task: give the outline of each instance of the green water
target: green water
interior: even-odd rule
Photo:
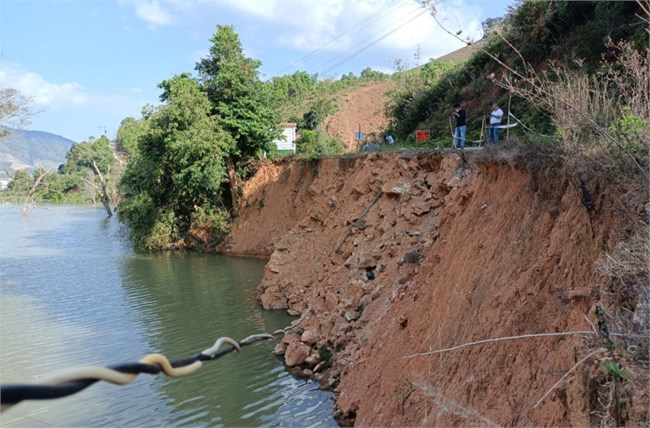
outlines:
[[[16,205],[1,204],[0,211],[0,382],[5,383],[23,383],[64,368],[93,364],[108,365],[139,360],[145,353],[160,352],[172,359],[191,356],[211,346],[218,337],[227,336],[240,340],[250,334],[270,331],[287,326],[291,319],[283,313],[261,310],[254,291],[262,276],[263,261],[188,253],[151,255],[135,253],[126,240],[124,228],[114,219],[106,219],[102,209],[73,206],[39,206],[24,218]],[[100,382],[72,396],[54,400],[23,402],[2,413],[0,419],[3,426],[334,426],[332,393],[320,391],[314,382],[289,375],[280,360],[271,353],[275,342],[261,342],[206,364],[197,372],[187,377],[172,379],[165,376],[142,375],[129,385],[121,386]]]

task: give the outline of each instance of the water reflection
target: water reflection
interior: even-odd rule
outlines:
[[[116,237],[122,234],[121,226],[115,220],[106,220],[101,209],[56,206],[33,210],[27,218],[21,217],[16,206],[0,205],[5,232],[0,245],[0,311],[1,317],[0,378],[3,383],[28,380],[64,367],[91,364],[111,364],[136,360],[148,352],[161,352],[172,358],[189,356],[212,345],[216,338],[226,335],[239,340],[250,334],[271,331],[286,326],[289,320],[284,313],[262,311],[257,302],[255,288],[261,278],[263,262],[197,254],[138,255]],[[76,395],[58,400],[23,403],[0,415],[1,426],[181,426],[333,425],[331,394],[317,390],[313,382],[292,377],[271,352],[274,342],[261,342],[212,362],[190,377],[173,379],[162,376],[141,376],[125,387],[99,383]]]

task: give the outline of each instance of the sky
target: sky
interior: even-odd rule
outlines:
[[[0,88],[14,88],[32,99],[30,107],[35,114],[26,128],[54,133],[76,141],[83,141],[104,135],[114,139],[121,121],[127,117],[140,118],[142,106],[160,104],[158,83],[179,73],[190,72],[194,74],[197,61],[206,56],[217,25],[233,25],[241,40],[245,55],[261,61],[260,76],[263,80],[300,71],[336,79],[351,72],[357,75],[366,67],[389,73],[394,72],[396,60],[411,68],[464,46],[462,42],[447,34],[417,0],[0,0]],[[482,38],[481,23],[491,17],[504,16],[514,0],[437,0],[437,19],[452,32],[462,31],[461,37],[476,40]]]

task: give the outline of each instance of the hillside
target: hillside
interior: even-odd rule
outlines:
[[[335,101],[338,106],[336,113],[327,117],[324,121],[324,128],[327,135],[338,140],[343,143],[345,153],[357,152],[359,143],[355,137],[359,130],[366,136],[361,144],[365,142],[384,142],[384,134],[389,127],[390,121],[386,109],[389,99],[389,91],[395,87],[395,83],[392,79],[370,83],[366,83],[356,86],[336,96]],[[482,47],[487,43],[484,39],[468,46],[463,47],[436,59],[436,62],[446,62],[450,64],[459,65],[467,61]],[[425,66],[422,66],[406,71],[407,74],[420,74]]]
[[[355,135],[360,131],[365,134],[365,140],[383,141],[383,133],[388,126],[388,119],[385,112],[385,106],[388,100],[387,93],[393,85],[388,81],[362,85],[337,98],[339,108],[335,114],[326,118],[324,122],[324,129],[329,136],[342,142],[346,153],[358,151],[357,142]]]
[[[600,303],[609,309],[610,332],[628,328],[639,336],[648,323],[639,291],[647,281],[647,266],[617,274],[607,268],[608,259],[633,266],[624,250],[648,228],[648,203],[641,179],[593,172],[585,158],[580,171],[572,168],[565,155],[489,150],[463,155],[420,152],[320,160],[310,164],[291,160],[266,164],[244,188],[245,207],[222,249],[228,254],[270,257],[259,292],[265,308],[285,309],[298,317],[276,350],[297,373],[318,378],[324,386],[336,387],[339,422],[361,426],[470,426],[481,425],[536,426],[593,426],[619,424],[636,427],[648,422],[647,339],[615,338],[618,357],[630,380],[618,383],[619,405],[612,404],[612,377],[603,367],[612,361],[591,325],[599,324],[595,309]],[[554,387],[570,369],[574,373]],[[531,334],[550,334],[546,337],[525,337]],[[463,345],[485,339],[483,344]],[[442,353],[425,355],[440,348]]]
[[[642,3],[634,2],[557,1],[553,2],[522,2],[499,24],[500,32],[494,32],[480,43],[471,44],[465,53],[476,52],[460,66],[448,71],[432,85],[424,85],[421,91],[404,93],[401,100],[394,101],[391,107],[391,120],[397,139],[407,139],[418,129],[429,129],[434,137],[450,135],[449,110],[456,103],[463,104],[467,113],[467,131],[469,140],[478,140],[485,131],[482,124],[494,102],[505,110],[509,108],[530,130],[524,133],[521,126],[512,131],[522,141],[537,143],[541,135],[571,136],[572,132],[567,130],[575,121],[567,111],[554,111],[553,98],[573,107],[568,109],[583,116],[594,115],[593,121],[609,127],[618,115],[611,111],[598,115],[599,110],[593,107],[599,102],[598,94],[610,91],[612,86],[622,84],[631,88],[619,88],[618,93],[631,93],[637,91],[632,82],[648,80],[642,71],[648,68],[641,60],[634,64],[623,64],[632,56],[622,53],[621,42],[633,47],[643,59],[648,57],[647,13]],[[646,89],[638,84],[638,94],[625,101],[612,102],[620,108],[626,103],[634,103],[636,98],[645,100]],[[592,79],[589,90],[575,84],[578,79]],[[640,107],[633,105],[628,106],[637,114],[643,115],[646,110],[642,102]],[[640,72],[640,76],[622,76],[615,84],[616,74]],[[582,131],[587,146],[592,136]],[[580,103],[580,99],[589,99],[585,107]],[[452,60],[454,54],[440,59]],[[457,53],[458,58],[467,57]],[[546,143],[555,141],[547,138]]]
[[[66,159],[66,154],[75,142],[66,138],[48,132],[14,129],[9,136],[0,139],[0,167],[13,171],[27,169],[44,168],[48,170],[56,170],[60,164],[65,163]]]

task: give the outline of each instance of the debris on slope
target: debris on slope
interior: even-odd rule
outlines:
[[[243,196],[250,202],[241,223],[260,233],[235,229],[233,248],[253,248],[255,241],[270,257],[258,292],[265,308],[284,309],[297,317],[290,331],[274,350],[300,374],[315,377],[338,392],[339,421],[359,425],[586,425],[597,410],[591,396],[594,390],[592,372],[600,364],[596,357],[579,367],[569,382],[534,408],[537,400],[598,342],[573,335],[503,342],[421,357],[410,356],[483,339],[549,332],[590,331],[598,289],[604,283],[594,264],[600,255],[599,246],[617,243],[621,218],[613,222],[608,199],[593,194],[591,210],[584,207],[580,189],[558,166],[530,170],[491,155],[405,152],[393,155],[371,154],[354,159],[323,159],[316,173],[307,165],[283,164],[284,170]],[[630,391],[626,409],[647,409],[648,396]],[[279,218],[273,234],[256,229],[257,219]],[[629,422],[643,420],[643,411],[628,411]],[[276,195],[260,208],[255,206],[263,195]]]

